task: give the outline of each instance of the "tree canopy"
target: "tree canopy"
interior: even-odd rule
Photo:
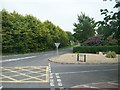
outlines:
[[[12,12],[9,12],[4,9],[0,12],[1,15],[2,13],[2,49],[3,53],[22,53],[33,52],[37,52],[52,49],[56,48],[55,47],[54,43],[56,42],[60,42],[61,43],[61,47],[68,45],[68,36],[66,32],[58,26],[55,25],[51,22],[47,20],[43,22],[42,22],[38,19],[35,17],[31,15],[24,15],[26,16],[17,13],[16,11]]]
[[[94,36],[95,32],[95,28],[94,30],[95,26],[95,22],[94,19],[89,17],[90,16],[87,16],[83,13],[80,14],[82,15],[78,15],[78,23],[74,23],[74,28],[75,26],[74,31],[75,33],[72,35],[81,43],[82,43],[89,38],[89,37]]]
[[[104,20],[103,21],[99,21],[96,23],[98,26],[98,34],[104,35],[103,36],[105,40],[108,40],[110,38],[114,39],[115,40],[116,39],[117,40],[119,45],[120,45],[120,37],[119,39],[120,35],[120,30],[119,32],[120,28],[120,11],[117,12],[109,11],[106,9],[101,9],[100,12],[101,10],[101,15],[104,15]],[[115,6],[113,7],[116,8],[120,7],[120,2],[117,2]]]

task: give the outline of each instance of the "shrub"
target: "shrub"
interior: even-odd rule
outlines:
[[[119,50],[120,50],[120,46],[78,46],[73,48],[73,52],[82,53],[93,53],[102,52],[106,52],[113,51],[117,53],[120,53]]]
[[[107,51],[106,57],[109,58],[115,58],[116,57],[116,53],[113,51],[109,51],[108,53]]]

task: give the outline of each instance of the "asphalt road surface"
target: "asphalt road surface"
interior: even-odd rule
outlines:
[[[60,90],[64,90],[68,88],[74,87],[80,85],[89,88],[89,85],[92,84],[108,83],[113,85],[117,85],[115,88],[118,86],[118,64],[86,64],[82,65],[78,64],[61,64],[50,62],[49,63],[48,58],[55,56],[56,56],[56,51],[50,51],[46,52],[31,54],[27,54],[23,55],[9,56],[2,57],[2,66],[0,67],[2,71],[2,72],[0,75],[0,83],[2,83],[3,89],[6,88],[43,88],[48,88],[48,90],[55,90],[55,88],[58,88]],[[72,51],[71,47],[66,49],[63,49],[59,50],[59,54],[71,53]],[[90,88],[94,88],[94,86],[90,87]]]

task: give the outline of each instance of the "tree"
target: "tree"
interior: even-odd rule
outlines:
[[[68,37],[69,43],[70,46],[72,44],[70,43],[74,41],[74,39],[73,35],[70,31],[66,31]]]
[[[110,38],[112,35],[112,38],[118,40],[118,45],[120,45],[119,41],[120,42],[119,36],[120,38],[120,30],[119,32],[120,28],[120,11],[118,12],[109,11],[106,9],[101,9],[100,12],[101,10],[101,15],[104,15],[104,20],[103,21],[99,21],[96,23],[98,26],[98,34],[102,34],[105,40],[107,40],[109,36]],[[116,3],[117,4],[113,7],[115,8],[118,8],[120,6],[120,2]]]
[[[42,22],[38,19],[35,17],[31,15],[26,15],[24,16],[14,11],[15,12],[10,13],[3,9],[0,13],[1,15],[2,13],[2,52],[5,53],[21,53],[36,52],[43,51],[51,49],[54,49],[55,47],[54,43],[56,42],[60,42],[61,43],[61,47],[67,46],[68,42],[68,37],[65,31],[60,28],[60,27],[55,25],[51,22],[47,20],[48,21]]]
[[[75,29],[74,27],[74,32],[76,32],[72,35],[81,43],[82,43],[89,38],[89,37],[94,36],[95,32],[95,28],[94,30],[95,26],[95,22],[93,18],[89,18],[91,17],[84,15],[86,14],[81,13],[80,17],[78,14],[78,23],[74,23]]]

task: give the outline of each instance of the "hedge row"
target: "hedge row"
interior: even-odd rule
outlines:
[[[104,52],[113,51],[117,53],[120,53],[120,46],[77,46],[73,48],[73,52],[76,53],[74,52],[79,53],[91,53]]]

